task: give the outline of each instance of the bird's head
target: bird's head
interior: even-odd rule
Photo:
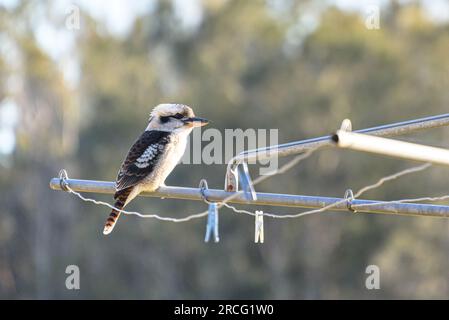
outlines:
[[[208,120],[201,118],[195,116],[193,110],[189,106],[181,104],[160,104],[154,108],[151,113],[148,126],[146,130],[176,131],[190,131],[194,127],[200,127],[208,124]]]

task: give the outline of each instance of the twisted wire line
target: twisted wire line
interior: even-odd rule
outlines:
[[[385,183],[389,181],[397,179],[403,176],[408,174],[422,171],[427,169],[432,166],[429,162],[425,164],[409,168],[393,174],[384,177],[380,179],[375,183],[364,187],[357,191],[351,200],[355,199],[359,197],[367,191],[372,190],[381,186]],[[349,199],[343,199],[318,209],[315,209],[294,214],[288,214],[282,215],[270,213],[263,213],[263,215],[268,217],[280,219],[289,218],[296,218],[312,214],[320,213],[331,209],[341,204],[347,203]],[[370,204],[358,205],[350,205],[354,209],[360,206],[373,206],[378,205],[383,203],[400,202],[434,201],[448,199],[449,195],[445,196],[432,198],[430,197],[411,199],[406,199],[395,201],[381,201]],[[228,204],[223,204],[228,208],[238,213],[243,213],[255,216],[255,213],[246,210],[240,209]]]
[[[65,187],[69,193],[73,194],[85,202],[90,202],[98,205],[102,205],[128,215],[135,215],[144,218],[154,218],[162,221],[175,222],[185,222],[204,217],[208,215],[208,210],[181,218],[177,218],[161,216],[157,214],[144,214],[134,211],[129,211],[116,208],[109,203],[85,197],[72,189],[66,183]],[[357,191],[352,199],[358,198],[366,192],[382,186],[386,182],[397,179],[405,175],[422,171],[431,167],[430,162],[422,165],[406,169],[388,176],[383,177],[373,184],[364,187]],[[284,173],[302,161],[310,157],[315,152],[324,146],[318,146],[307,151],[297,156],[288,162],[279,169],[271,171],[269,174],[260,176],[254,180],[253,185],[256,185],[273,176]],[[319,213],[329,210],[341,204],[348,202],[348,199],[342,199],[324,207],[294,214],[287,214],[283,215],[265,212],[264,211],[263,216],[277,219],[296,218],[312,214]],[[354,209],[360,206],[372,206],[381,204],[392,203],[427,201],[437,201],[449,199],[449,195],[438,197],[426,197],[411,199],[404,199],[392,201],[381,201],[373,203],[360,205],[351,205]],[[245,192],[241,190],[234,193],[230,196],[217,203],[218,208],[226,207],[237,213],[246,214],[252,216],[256,216],[255,212],[237,208],[227,203]],[[203,201],[208,204],[212,203],[203,196]]]

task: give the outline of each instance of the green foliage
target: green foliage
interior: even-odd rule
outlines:
[[[418,5],[393,5],[383,15],[381,30],[367,30],[361,16],[332,7],[326,8],[320,16],[317,28],[306,35],[293,50],[286,50],[287,36],[296,25],[295,13],[307,14],[307,9],[275,15],[264,1],[229,1],[204,1],[204,17],[197,29],[183,30],[169,1],[160,1],[155,10],[136,19],[129,35],[119,36],[101,30],[99,21],[83,13],[83,25],[76,37],[75,54],[80,63],[80,80],[75,89],[68,86],[56,61],[40,48],[31,28],[11,28],[28,20],[36,7],[47,7],[45,3],[23,4],[10,12],[1,11],[0,32],[10,35],[22,55],[22,69],[12,71],[0,57],[0,100],[9,93],[5,90],[7,76],[18,75],[25,85],[13,97],[18,103],[21,115],[12,167],[0,169],[0,189],[6,202],[0,222],[0,298],[390,298],[443,298],[449,294],[447,249],[448,245],[447,223],[442,220],[328,213],[290,221],[266,220],[266,244],[258,246],[252,244],[254,219],[221,210],[220,223],[221,242],[216,246],[202,243],[205,221],[175,224],[123,216],[111,237],[101,235],[102,224],[109,211],[103,208],[80,202],[69,195],[48,190],[48,181],[62,167],[67,167],[71,176],[87,179],[114,180],[119,165],[130,145],[144,127],[152,107],[161,102],[182,102],[193,106],[197,114],[212,120],[215,128],[279,128],[280,143],[328,134],[347,116],[359,128],[446,112],[449,99],[447,91],[449,66],[449,25],[430,22]],[[337,196],[342,196],[348,187],[356,189],[410,164],[403,161],[326,149],[283,176],[274,177],[256,188],[261,191]],[[368,195],[376,200],[447,193],[446,170],[439,168],[395,181]],[[201,178],[207,178],[210,187],[222,188],[225,166],[180,165],[166,183],[195,187]],[[176,200],[139,199],[129,209],[175,216],[182,216],[205,209],[205,204]],[[81,271],[81,291],[73,292],[64,289],[65,266],[79,264]],[[376,263],[381,269],[381,291],[365,290],[365,267]],[[446,147],[447,130],[437,130],[410,137],[414,140]],[[271,212],[293,212],[287,208],[263,208]],[[109,196],[93,195],[101,200],[112,201]],[[292,7],[302,8],[299,1]]]

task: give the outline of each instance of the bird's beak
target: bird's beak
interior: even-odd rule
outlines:
[[[207,125],[210,122],[206,119],[197,117],[190,117],[192,118],[187,118],[183,120],[184,123],[189,126],[194,127],[199,127]]]

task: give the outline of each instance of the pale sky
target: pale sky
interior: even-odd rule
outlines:
[[[51,2],[52,10],[52,15],[64,17],[68,15],[70,6],[75,5],[86,11],[96,19],[102,22],[110,32],[119,35],[125,35],[130,29],[135,18],[140,15],[151,12],[157,2],[154,0],[141,0],[137,1],[117,0],[60,0]],[[44,50],[48,52],[53,58],[58,59],[73,46],[73,38],[69,32],[63,28],[56,29],[54,25],[50,24],[43,16],[39,21],[37,29],[37,38]],[[186,27],[195,27],[200,22],[202,17],[201,0],[173,0],[178,17]],[[363,13],[369,6],[378,5],[382,7],[390,1],[387,0],[326,0],[327,3],[335,5],[345,10],[356,11]],[[449,20],[449,0],[428,0],[423,1],[430,16],[439,21],[445,21]],[[17,0],[0,0],[0,5],[4,5],[8,7],[13,6],[17,3]],[[410,2],[413,0],[400,0],[400,2]]]
[[[51,16],[64,23],[65,19],[70,12],[69,8],[73,5],[78,6],[103,23],[109,32],[122,36],[128,32],[132,26],[134,19],[138,16],[150,12],[155,8],[156,0],[140,0],[136,1],[118,0],[59,0],[51,2]],[[74,45],[74,32],[64,27],[58,27],[48,21],[43,12],[36,12],[34,18],[36,22],[36,35],[38,42],[43,49],[50,54],[57,63],[68,84],[75,87],[78,81],[79,69],[76,60],[71,51]],[[0,101],[0,141],[0,154],[8,154],[12,152],[15,144],[14,129],[18,117],[13,100]],[[193,28],[201,22],[202,16],[201,0],[173,0],[178,18],[186,28]],[[354,11],[363,13],[369,6],[376,5],[383,7],[389,0],[326,0],[328,4],[333,4],[345,10]],[[430,17],[438,21],[449,21],[449,0],[427,0],[423,2]],[[7,7],[13,7],[17,4],[17,0],[0,0],[0,5]],[[399,2],[409,2],[413,0],[402,0]]]

